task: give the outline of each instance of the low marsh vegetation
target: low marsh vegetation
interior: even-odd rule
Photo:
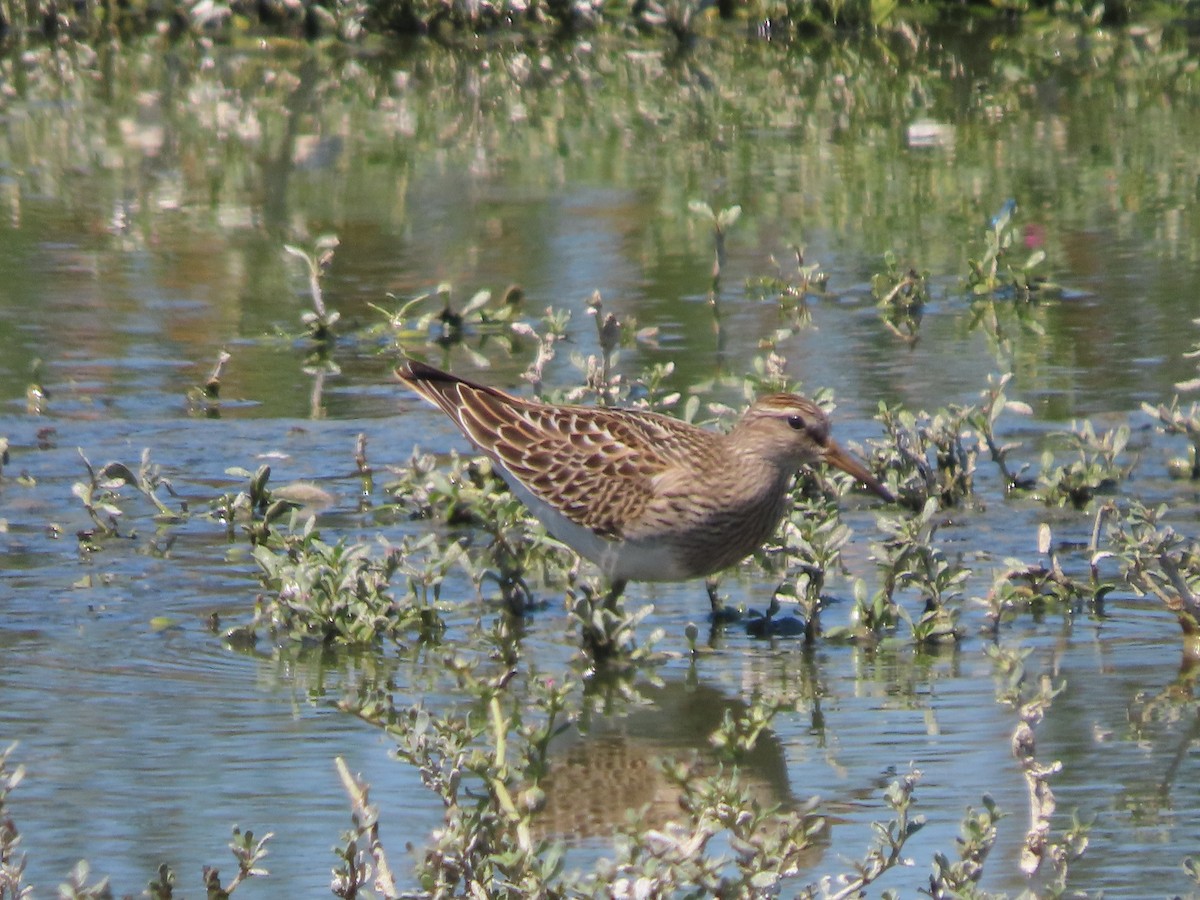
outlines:
[[[1094,31],[1148,14],[1131,3],[1110,1],[1091,4],[1019,0],[986,4],[933,3],[928,0],[729,0],[654,0],[644,3],[603,3],[593,0],[307,0],[250,3],[245,0],[195,0],[166,8],[142,1],[115,6],[91,0],[66,7],[44,0],[9,6],[0,11],[0,34],[36,35],[53,40],[110,40],[156,28],[177,37],[224,38],[251,29],[260,34],[312,40],[333,35],[346,42],[361,42],[378,35],[425,36],[446,40],[465,34],[519,34],[537,38],[606,32],[669,34],[682,43],[724,25],[738,24],[749,33],[776,40],[802,35],[908,28],[935,18],[953,22],[968,18],[1010,25],[1027,20],[1043,28],[1053,26]],[[1190,12],[1186,0],[1163,0],[1148,11],[1154,24],[1168,23]],[[996,273],[985,264],[979,267],[982,277],[993,277]]]

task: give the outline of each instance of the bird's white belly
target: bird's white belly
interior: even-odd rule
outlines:
[[[507,478],[510,488],[544,526],[551,535],[599,567],[604,577],[610,581],[624,580],[643,581],[681,581],[694,577],[686,568],[669,541],[641,541],[635,542],[609,539],[569,519],[552,506],[536,496],[514,478]]]

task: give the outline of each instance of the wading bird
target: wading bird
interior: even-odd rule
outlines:
[[[787,512],[791,480],[803,467],[826,463],[844,470],[888,502],[894,498],[866,467],[832,440],[828,416],[809,399],[782,392],[759,397],[728,433],[715,432],[664,415],[640,410],[548,404],[524,399],[412,360],[395,370],[402,381],[449,416],[472,443],[495,463],[507,484],[554,537],[597,566],[610,585],[609,604],[615,603],[628,581],[680,581],[709,576],[735,564],[762,546]]]

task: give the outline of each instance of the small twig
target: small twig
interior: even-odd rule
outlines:
[[[373,888],[387,898],[399,897],[399,892],[378,833],[378,808],[370,805],[368,796],[369,786],[366,782],[351,774],[343,758],[339,756],[334,761],[340,778],[351,800],[353,821],[358,834],[368,837],[371,854],[374,859],[377,873]]]

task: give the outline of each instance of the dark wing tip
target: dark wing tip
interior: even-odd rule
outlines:
[[[422,381],[433,382],[457,382],[458,378],[444,371],[414,359],[407,358],[393,371],[402,380],[408,382]]]

